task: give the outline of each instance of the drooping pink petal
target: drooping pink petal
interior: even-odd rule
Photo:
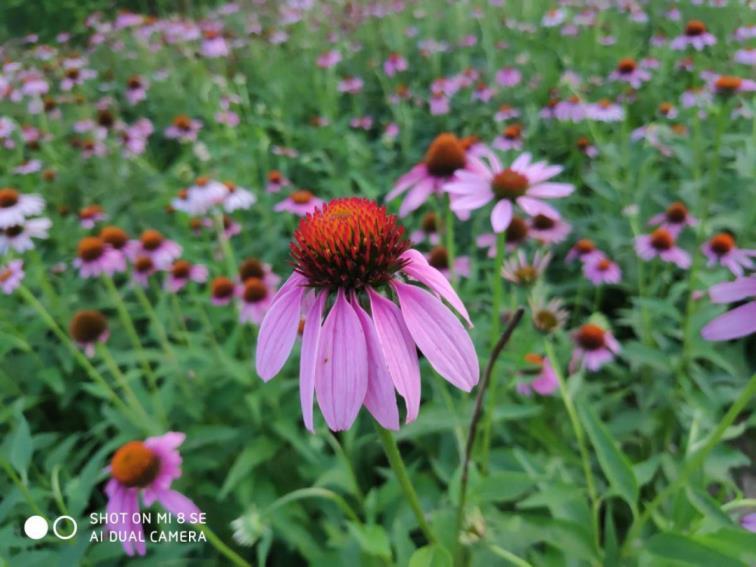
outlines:
[[[517,157],[510,167],[516,171],[521,171],[528,167],[531,161],[531,154],[526,152]]]
[[[531,187],[528,190],[528,195],[538,198],[561,198],[570,195],[574,190],[574,185],[567,183],[541,183]]]
[[[394,281],[393,286],[399,298],[402,315],[413,339],[435,370],[452,384],[465,391],[469,391],[477,384],[480,372],[478,359],[471,338],[451,311],[432,295],[419,287]]]
[[[304,422],[306,427],[309,431],[314,432],[313,417],[313,399],[315,388],[315,373],[321,327],[322,315],[327,293],[323,292],[319,294],[306,315],[302,339],[300,358],[300,377],[299,382],[301,407]]]
[[[750,335],[756,331],[756,302],[751,302],[734,309],[714,319],[702,328],[701,335],[705,340],[714,341],[721,341],[733,339]]]
[[[404,217],[418,208],[426,201],[433,192],[434,182],[432,179],[423,179],[416,184],[412,189],[410,189],[400,207],[399,214],[400,217]]]
[[[709,293],[711,300],[716,303],[726,303],[738,301],[752,296],[756,296],[756,276],[748,276],[750,277],[739,278],[734,281],[717,284],[710,288]]]
[[[535,185],[541,184],[541,182],[551,178],[559,174],[563,169],[563,167],[558,165],[549,165],[545,162],[539,162],[536,170],[536,164],[531,165],[527,176],[532,186]]]
[[[424,255],[418,251],[413,249],[409,249],[400,256],[399,258],[408,262],[402,269],[404,273],[427,286],[444,299],[463,317],[470,327],[473,327],[468,313],[463,303],[445,276],[438,270],[430,265]]]
[[[421,388],[419,365],[415,344],[397,306],[373,290],[368,289],[372,315],[382,352],[392,380],[399,394],[404,398],[407,410],[406,423],[416,420],[419,411]]]
[[[465,195],[451,195],[452,199],[449,207],[455,212],[468,211],[480,208],[487,204],[493,197],[493,194],[489,189],[484,189],[477,193],[473,193]]]
[[[493,230],[497,233],[505,231],[511,222],[513,213],[512,205],[509,200],[503,199],[498,202],[493,208],[491,212],[491,222]]]
[[[289,355],[296,339],[300,320],[300,305],[306,288],[300,284],[302,276],[295,272],[278,292],[261,325],[256,349],[255,362],[257,372],[264,381],[270,380],[280,371]],[[296,283],[290,283],[296,277]]]
[[[167,511],[174,515],[183,514],[185,518],[185,522],[189,523],[191,515],[197,516],[201,513],[199,509],[189,498],[174,490],[162,490],[157,495],[157,500]]]
[[[399,430],[399,414],[396,399],[394,386],[388,371],[373,322],[365,311],[356,302],[353,306],[359,318],[366,341],[368,357],[368,386],[364,404],[379,424],[385,428],[393,430]]]
[[[386,201],[391,201],[427,175],[427,169],[424,163],[420,163],[415,166],[407,173],[401,177],[399,179],[394,187],[386,196]]]
[[[346,430],[352,425],[364,401],[368,385],[368,370],[366,342],[360,321],[352,306],[347,302],[343,290],[339,290],[337,298],[321,329],[316,367],[316,379],[315,390],[319,406],[330,429],[334,431]]]
[[[540,214],[556,219],[560,219],[561,215],[556,209],[540,200],[523,196],[517,199],[517,203],[529,216],[536,216]]]

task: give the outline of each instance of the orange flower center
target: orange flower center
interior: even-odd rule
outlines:
[[[599,271],[603,272],[608,270],[611,266],[612,265],[610,260],[606,259],[601,259],[597,264],[596,266]]]
[[[268,290],[263,280],[255,277],[246,279],[243,295],[244,301],[247,303],[255,303],[264,300],[268,294]]]
[[[265,271],[262,262],[254,258],[248,258],[239,266],[239,273],[240,279],[244,282],[248,279],[252,278],[263,279],[265,276]]]
[[[581,256],[592,252],[596,249],[595,244],[591,240],[585,239],[579,239],[575,245],[575,249]]]
[[[160,232],[156,230],[152,229],[148,229],[143,232],[140,239],[142,245],[145,249],[149,251],[153,251],[159,248],[163,242],[164,238]]]
[[[522,127],[518,124],[514,124],[509,126],[505,129],[503,133],[504,137],[510,140],[517,140],[521,137],[521,133]]]
[[[512,201],[525,194],[529,184],[527,177],[509,168],[507,168],[495,175],[492,181],[491,187],[495,195],[498,200],[508,199]]]
[[[312,192],[303,188],[292,193],[290,198],[292,202],[299,205],[303,205],[308,204],[312,200],[314,196]]]
[[[140,78],[140,77],[135,75],[135,76],[130,77],[127,82],[127,85],[130,90],[134,90],[139,88],[142,86],[142,82]]]
[[[138,256],[134,262],[134,266],[136,271],[143,274],[151,272],[154,268],[154,264],[152,260],[149,256]]]
[[[617,68],[618,72],[625,74],[629,74],[633,72],[636,68],[636,61],[632,58],[624,58],[619,61]]]
[[[445,247],[441,246],[435,246],[430,253],[429,264],[438,270],[447,269],[449,266],[449,256],[447,251]]]
[[[665,228],[657,228],[651,235],[650,243],[652,247],[660,251],[670,250],[674,244],[674,238]]]
[[[189,277],[191,269],[191,265],[188,261],[184,260],[176,260],[173,264],[171,269],[171,273],[174,278],[181,279],[186,279]]]
[[[730,252],[735,246],[735,240],[729,233],[721,233],[714,236],[710,241],[710,246],[713,252],[719,256],[723,256]]]
[[[8,208],[13,206],[17,204],[19,199],[19,193],[15,189],[9,188],[2,188],[0,191],[0,208]]]
[[[0,283],[2,283],[10,279],[10,278],[13,274],[12,270],[10,268],[6,268],[2,271],[0,271]]]
[[[93,261],[101,257],[104,251],[105,243],[101,238],[95,237],[85,237],[79,242],[77,252],[80,259],[87,261]]]
[[[271,170],[268,174],[268,180],[273,183],[279,183],[282,181],[283,177],[282,173],[280,171],[276,170]]]
[[[232,296],[234,292],[234,284],[230,279],[221,276],[214,279],[211,285],[211,292],[213,297],[217,299],[226,299]]]
[[[76,313],[70,322],[69,329],[71,335],[78,343],[92,343],[102,336],[107,330],[107,320],[103,314],[98,311],[92,310],[81,310]]]
[[[741,86],[743,81],[740,77],[728,75],[722,75],[716,80],[715,85],[716,90],[723,92],[733,92],[738,90]]]
[[[540,366],[543,364],[543,357],[535,353],[528,353],[524,356],[524,360],[528,363]]]
[[[442,133],[435,138],[428,149],[425,158],[425,163],[428,173],[435,177],[450,177],[456,170],[465,167],[466,161],[465,150],[460,140],[454,135],[450,133]]]
[[[706,31],[706,27],[703,21],[697,20],[692,20],[687,23],[685,31],[685,35],[690,36],[696,36],[703,35]]]
[[[160,461],[158,456],[141,441],[131,441],[119,448],[114,455],[111,464],[111,475],[121,484],[128,487],[138,487],[143,488],[149,486],[157,477],[160,470]]]
[[[581,348],[591,351],[601,349],[605,344],[605,331],[597,325],[593,324],[586,324],[581,326],[576,335],[576,339]]]
[[[679,224],[684,222],[687,218],[687,209],[685,205],[681,202],[673,202],[667,209],[665,214],[668,222],[675,224]]]
[[[667,115],[672,110],[673,106],[671,103],[667,102],[662,102],[659,106],[659,112],[663,115]]]
[[[90,219],[102,214],[103,210],[101,206],[94,204],[96,205],[91,205],[84,208],[79,212],[79,217],[83,220]]]
[[[128,243],[128,236],[125,231],[118,227],[114,226],[105,226],[100,233],[100,238],[106,243],[115,249],[121,249]]]
[[[541,230],[546,230],[550,229],[554,227],[556,223],[552,218],[545,215],[540,214],[533,217],[533,225],[536,229]]]
[[[191,118],[188,116],[183,114],[175,117],[173,121],[174,126],[181,130],[186,131],[190,130],[191,126]]]

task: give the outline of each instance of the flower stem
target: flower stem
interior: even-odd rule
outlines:
[[[110,386],[105,378],[96,369],[81,351],[55,321],[46,309],[24,285],[20,285],[18,289],[19,293],[29,305],[33,308],[48,327],[69,350],[79,364],[85,371],[92,381],[100,386],[106,393],[116,407],[123,412],[126,417],[143,428],[144,424],[138,419],[131,415],[131,411]]]
[[[218,241],[227,264],[229,272],[229,277],[232,277],[236,273],[237,265],[233,250],[230,245],[230,239],[225,235],[223,215],[220,211],[214,215],[214,220],[216,228]]]
[[[152,305],[144,291],[138,283],[134,282],[133,289],[138,300],[147,314],[155,328],[160,342],[166,355],[175,361],[175,354],[172,349],[164,326],[157,315]]]
[[[503,297],[503,279],[501,273],[506,247],[506,232],[496,234],[496,254],[493,275],[493,301],[491,334],[491,347],[493,348],[500,335],[501,319],[501,308]]]
[[[532,567],[532,565],[528,562],[508,551],[494,544],[488,543],[488,548],[493,554],[498,556],[519,567]]]
[[[112,278],[107,275],[103,275],[103,279],[111,295],[114,302],[121,321],[132,343],[133,348],[138,353],[142,368],[147,378],[149,387],[152,394],[154,406],[161,423],[166,423],[166,415],[162,403],[158,387],[158,381],[150,365],[143,348],[132,319],[129,314],[125,304]]]
[[[360,524],[361,522],[358,515],[347,502],[345,499],[335,492],[321,487],[311,487],[307,488],[295,490],[279,498],[264,510],[265,515],[269,514],[291,502],[311,498],[320,498],[330,500],[335,503],[350,520],[355,523]]]
[[[566,384],[561,368],[550,341],[545,341],[545,350],[547,359],[551,364],[558,381],[560,393],[569,417],[578,445],[592,512],[593,532],[598,539],[598,515],[600,502],[597,495],[595,484],[590,461],[590,454],[587,447],[584,431],[577,415],[574,404]]]
[[[228,559],[231,563],[240,567],[251,567],[251,564],[244,559],[229,547],[205,524],[193,524],[193,527],[200,532],[204,533],[210,543],[217,551]]]
[[[469,472],[469,467],[476,438],[478,425],[483,414],[483,404],[486,392],[489,388],[495,363],[508,342],[524,314],[524,310],[521,306],[514,314],[491,353],[485,370],[482,382],[478,389],[465,447],[460,486],[456,525],[457,537],[455,547],[459,542],[459,536],[463,528]],[[488,419],[484,425],[488,426],[492,420],[490,411],[487,412]],[[484,442],[490,442],[490,432],[486,438],[484,429]]]
[[[663,501],[682,486],[693,472],[700,470],[707,456],[719,442],[741,412],[756,394],[756,374],[754,374],[738,397],[716,426],[702,446],[690,456],[683,466],[681,471],[674,481],[659,493],[644,510],[638,519],[633,522],[625,540],[623,548],[625,553],[629,552],[629,547],[638,536],[643,526]]]
[[[413,487],[395,439],[392,433],[376,423],[376,428],[388,460],[410,506],[415,515],[419,526],[429,543],[436,543],[437,539],[426,520],[418,496]]]
[[[454,215],[451,207],[450,198],[447,196],[445,200],[445,209],[446,217],[444,225],[446,241],[446,248],[448,259],[448,267],[450,279],[454,282],[456,281],[455,264],[456,255],[455,251],[454,228]]]

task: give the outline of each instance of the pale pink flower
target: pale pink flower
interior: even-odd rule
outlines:
[[[743,249],[737,248],[735,240],[729,233],[722,232],[716,235],[706,242],[701,248],[702,252],[707,257],[707,266],[721,265],[727,268],[737,277],[744,276],[744,269],[751,270],[754,268],[754,262],[750,259],[756,256],[756,249]]]
[[[756,301],[751,301],[717,317],[704,326],[701,332],[703,338],[710,341],[723,341],[747,336],[756,332]],[[709,295],[713,303],[728,303],[740,301],[750,298],[756,298],[756,274],[744,277],[740,277],[733,281],[716,284],[709,289]]]
[[[691,259],[689,254],[677,246],[676,241],[676,236],[668,230],[664,228],[658,228],[649,235],[642,235],[635,238],[635,249],[638,256],[645,260],[650,260],[658,256],[662,261],[672,263],[683,269],[690,267]]]
[[[52,224],[50,219],[41,217],[40,218],[26,219],[20,224],[11,226],[4,229],[0,229],[0,254],[5,254],[11,250],[21,253],[33,249],[34,247],[33,239],[47,239],[49,230]]]
[[[4,294],[9,295],[20,285],[23,280],[25,274],[23,270],[23,260],[14,260],[1,267],[0,265],[0,289]]]
[[[559,382],[552,365],[548,359],[539,355],[532,353],[525,355],[525,360],[531,364],[533,368],[528,368],[522,375],[529,378],[535,375],[535,377],[526,382],[522,381],[518,383],[516,389],[521,395],[530,396],[534,392],[542,396],[548,396],[553,394],[559,387]]]
[[[619,344],[610,331],[590,322],[580,327],[573,335],[575,345],[569,367],[572,373],[582,364],[590,372],[596,372],[604,365],[612,361],[621,349]]]
[[[620,267],[614,262],[607,257],[603,256],[594,256],[592,259],[583,263],[583,274],[593,285],[598,286],[602,284],[617,284],[621,281],[622,275]]]
[[[300,189],[290,194],[286,199],[278,203],[274,207],[274,211],[281,212],[285,211],[302,217],[313,212],[323,204],[323,200],[317,197],[310,191],[306,189]]]
[[[407,70],[408,66],[407,60],[398,53],[391,53],[386,60],[383,65],[384,72],[387,76],[392,77],[396,74]]]

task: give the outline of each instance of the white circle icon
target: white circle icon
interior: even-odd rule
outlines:
[[[78,530],[78,526],[76,521],[70,516],[64,515],[57,518],[53,524],[53,532],[55,536],[62,540],[68,540],[74,537]],[[73,529],[71,533],[67,535],[61,535],[58,531],[58,525],[61,520],[67,520],[73,524]]]
[[[49,527],[47,521],[42,516],[36,515],[28,517],[24,524],[24,532],[26,536],[34,540],[38,540],[43,538],[47,535]]]

